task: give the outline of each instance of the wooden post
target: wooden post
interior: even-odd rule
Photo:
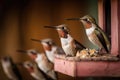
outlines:
[[[104,4],[104,0],[98,0],[98,24],[104,31],[105,29],[105,17]]]
[[[120,39],[119,35],[120,36],[119,32],[120,28],[119,29],[119,24],[118,19],[119,21],[118,17],[119,19],[118,15],[119,17],[118,13],[119,14],[118,12],[120,12],[118,8],[119,8],[118,3],[119,0],[111,0],[111,44],[112,42],[111,49],[111,53],[115,55],[118,55],[119,53]]]
[[[117,8],[120,8],[120,6],[118,5],[120,2],[119,0],[111,0],[111,54],[116,55],[118,55],[120,53],[119,48],[120,50],[119,46],[120,48],[120,36],[119,32],[120,28],[119,29],[120,24],[119,26],[119,21],[120,17],[117,15],[120,14],[120,10]],[[98,0],[98,23],[100,27],[104,30],[105,30],[105,9],[104,0]]]

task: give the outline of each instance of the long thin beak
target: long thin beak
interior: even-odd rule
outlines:
[[[19,66],[23,66],[23,63],[14,63]]]
[[[27,51],[25,50],[17,50],[17,52],[23,53],[27,53]]]
[[[41,42],[41,40],[31,38],[32,41]]]
[[[82,19],[80,18],[65,18],[65,20],[77,20],[77,21]]]
[[[57,27],[53,26],[44,26],[44,28],[48,28],[57,29]]]

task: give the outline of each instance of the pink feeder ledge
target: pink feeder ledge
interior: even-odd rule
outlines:
[[[60,58],[55,58],[55,63],[54,67],[55,71],[60,72],[60,73],[68,75],[74,77],[89,77],[87,76],[94,77],[116,77],[120,76],[120,61],[98,61],[100,60],[94,61],[84,60],[80,61],[72,60],[67,60]]]

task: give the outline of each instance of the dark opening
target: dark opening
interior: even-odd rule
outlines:
[[[111,41],[111,0],[105,0],[105,24],[106,28],[105,31],[109,37]]]

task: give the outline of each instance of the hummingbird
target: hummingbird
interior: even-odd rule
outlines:
[[[46,80],[45,76],[44,76],[40,70],[39,70],[37,65],[36,64],[29,61],[25,61],[22,65],[26,68],[32,77],[37,80]]]
[[[52,39],[48,38],[40,40],[35,39],[31,39],[32,41],[36,41],[41,43],[45,51],[47,57],[49,61],[53,63],[54,64],[55,53],[56,54],[60,54],[61,55],[65,54],[62,48],[56,45],[54,41]]]
[[[11,80],[22,80],[22,77],[16,65],[13,61],[11,57],[9,56],[5,56],[1,58],[1,62],[3,70],[7,77]]]
[[[100,51],[104,50],[104,52],[109,53],[110,49],[111,44],[110,46],[110,40],[109,40],[107,35],[106,34],[97,24],[95,20],[92,16],[86,15],[81,18],[69,18],[65,20],[76,20],[81,21],[85,29],[86,34],[90,42],[94,45],[98,47],[98,51]]]
[[[57,30],[61,43],[63,49],[67,57],[68,56],[76,56],[77,51],[82,51],[80,50],[87,48],[85,46],[80,43],[76,40],[70,35],[69,30],[67,27],[67,25],[63,24],[56,26],[43,26],[46,28],[52,28]]]
[[[46,53],[40,53],[36,50],[32,49],[28,50],[18,50],[18,52],[27,53],[30,58],[35,61],[41,71],[42,71],[52,79],[55,80],[57,80],[57,74],[55,73],[53,64],[48,60],[46,55],[44,54]]]

